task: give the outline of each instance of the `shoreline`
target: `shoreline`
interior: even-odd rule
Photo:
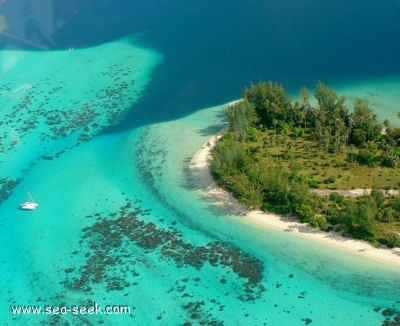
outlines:
[[[213,148],[222,135],[222,131],[208,140],[193,156],[190,163],[190,168],[196,172],[200,188],[204,190],[213,200],[215,204],[226,207],[236,215],[241,216],[245,221],[258,226],[283,232],[289,232],[295,235],[307,238],[328,246],[351,253],[382,263],[394,266],[400,266],[400,248],[379,248],[374,246],[366,241],[343,237],[339,234],[334,232],[324,232],[292,218],[271,213],[254,210],[249,211],[241,204],[228,192],[216,185],[211,175],[209,167],[209,162],[211,158],[211,152]]]

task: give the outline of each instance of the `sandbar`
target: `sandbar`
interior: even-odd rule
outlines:
[[[228,209],[232,210],[235,214],[242,217],[248,222],[258,226],[276,230],[279,232],[289,232],[296,236],[305,237],[316,241],[325,245],[359,255],[372,260],[390,265],[400,266],[400,248],[389,249],[389,248],[376,247],[366,241],[358,240],[341,236],[339,233],[322,231],[300,222],[294,218],[256,210],[248,210],[241,204],[228,192],[216,185],[210,173],[210,162],[212,150],[215,145],[222,135],[222,132],[209,139],[194,155],[190,163],[190,167],[196,174],[200,188],[211,198],[215,204],[222,205]]]

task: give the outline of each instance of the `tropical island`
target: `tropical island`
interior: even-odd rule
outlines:
[[[232,104],[226,111],[229,127],[213,148],[210,169],[216,183],[229,192],[248,208],[285,215],[295,216],[299,221],[325,231],[334,231],[346,236],[369,241],[374,245],[400,247],[400,198],[398,190],[400,186],[400,128],[392,126],[388,120],[380,124],[369,102],[362,99],[355,99],[352,109],[347,108],[346,99],[320,81],[317,85],[313,100],[307,88],[301,90],[300,99],[293,102],[289,98],[282,85],[269,81],[245,87],[243,99]]]

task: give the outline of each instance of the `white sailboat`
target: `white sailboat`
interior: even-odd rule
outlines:
[[[30,192],[26,189],[27,195],[28,193],[29,200],[20,205],[20,208],[24,210],[35,210],[39,205],[33,198]]]

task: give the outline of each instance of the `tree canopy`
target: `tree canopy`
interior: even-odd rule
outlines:
[[[217,182],[231,192],[246,206],[285,214],[292,213],[302,221],[325,230],[335,228],[351,234],[355,237],[384,243],[392,246],[400,244],[400,198],[395,196],[384,196],[381,189],[374,188],[371,194],[356,198],[342,196],[336,193],[326,196],[319,196],[309,190],[322,184],[312,175],[303,173],[304,166],[295,161],[295,156],[301,155],[312,171],[317,171],[316,164],[331,164],[323,160],[314,162],[310,154],[312,148],[318,147],[320,152],[332,157],[333,161],[342,156],[342,161],[334,163],[344,168],[356,165],[372,168],[388,169],[400,167],[398,159],[400,152],[400,128],[393,128],[388,120],[384,124],[384,129],[378,122],[370,103],[362,99],[356,99],[350,109],[347,105],[345,97],[340,96],[321,81],[316,85],[313,102],[308,88],[301,89],[299,100],[291,102],[282,85],[268,80],[245,88],[243,99],[228,108],[226,112],[229,123],[229,129],[215,147],[211,164],[211,171]],[[335,183],[337,178],[342,178],[342,172],[335,176],[327,176],[321,183],[326,185]],[[274,165],[263,163],[271,157]]]

